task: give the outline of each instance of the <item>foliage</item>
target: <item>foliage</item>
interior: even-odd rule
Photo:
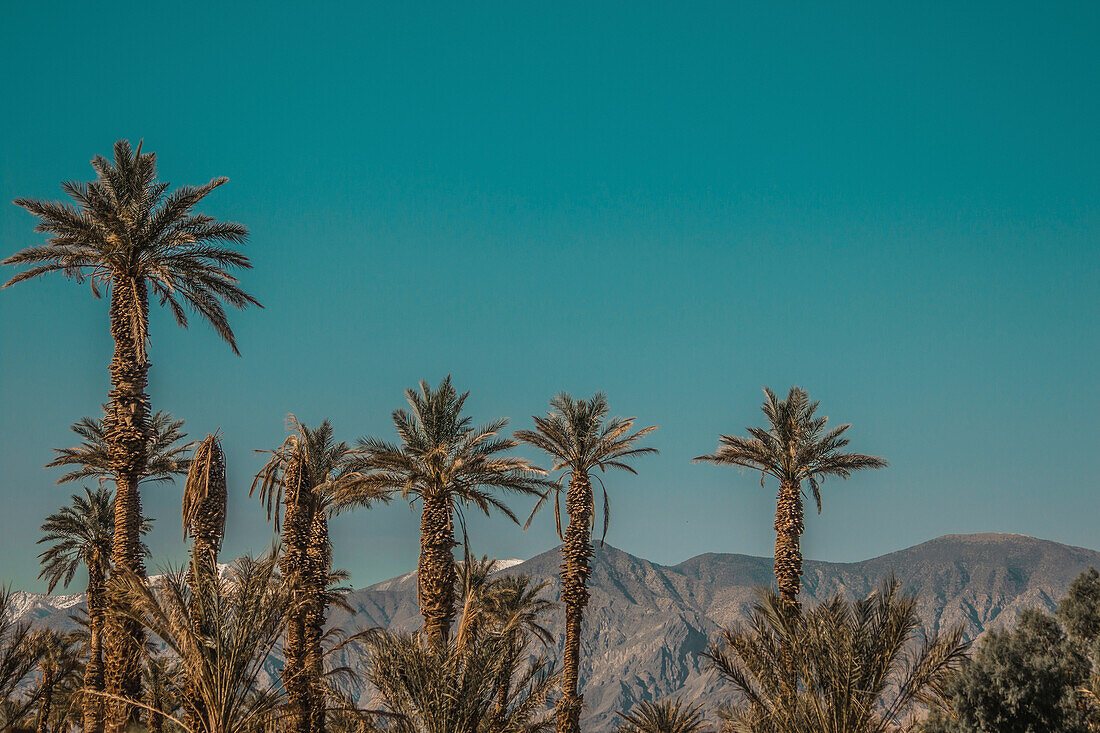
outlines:
[[[906,723],[918,705],[942,701],[947,678],[963,662],[967,647],[959,627],[940,637],[922,638],[914,597],[900,594],[898,581],[890,579],[867,598],[849,601],[837,596],[809,609],[791,608],[777,593],[762,589],[747,625],[725,630],[705,654],[711,665],[739,696],[740,702],[720,712],[730,733],[887,733]]]
[[[252,267],[247,257],[228,246],[243,244],[248,231],[241,223],[225,222],[192,211],[206,196],[229,179],[217,177],[201,187],[184,186],[166,195],[169,184],[157,181],[156,155],[133,149],[127,140],[119,140],[114,147],[114,162],[97,155],[91,162],[98,178],[90,183],[64,182],[62,188],[75,204],[23,198],[14,201],[39,219],[34,231],[49,235],[46,244],[26,248],[5,259],[2,264],[28,267],[11,278],[5,287],[55,271],[79,281],[88,281],[96,298],[105,289],[124,287],[127,296],[135,296],[149,288],[162,305],[166,305],[182,328],[189,325],[183,302],[193,308],[237,352],[236,343],[221,301],[239,308],[260,303],[241,289],[229,270]],[[143,359],[148,334],[148,309],[136,303],[127,309],[128,327]]]
[[[549,661],[541,657],[522,667],[509,667],[514,658],[506,652],[506,640],[499,634],[482,635],[459,648],[453,639],[440,643],[418,634],[396,634],[382,633],[369,641],[367,680],[377,689],[386,709],[385,715],[376,715],[372,724],[376,729],[407,733],[532,733],[550,728],[552,717],[546,706],[547,696],[557,680]],[[504,675],[514,681],[504,709],[498,709],[497,683]]]
[[[554,460],[549,473],[563,472],[553,486],[556,525],[559,537],[564,538],[558,501],[564,482],[576,475],[587,477],[596,469],[603,473],[610,469],[618,469],[637,474],[628,461],[640,455],[659,452],[654,447],[637,447],[637,441],[656,430],[657,426],[645,427],[631,434],[636,418],[609,417],[610,410],[606,394],[599,392],[587,400],[577,399],[563,392],[550,399],[550,409],[544,417],[532,416],[536,429],[516,431],[516,438],[542,450]],[[610,510],[607,492],[603,490],[603,533],[605,537],[610,519]],[[532,518],[552,493],[547,492],[532,513]],[[586,514],[594,520],[597,509],[591,504]]]
[[[888,465],[886,460],[873,456],[843,452],[850,440],[844,436],[850,423],[827,430],[828,418],[816,414],[820,403],[811,401],[806,390],[792,386],[785,400],[780,400],[768,387],[764,389],[766,398],[762,408],[768,423],[768,428],[747,428],[750,437],[721,435],[716,453],[700,456],[694,460],[760,470],[762,489],[769,474],[780,482],[775,522],[776,537],[775,558],[775,574],[780,593],[788,604],[797,604],[802,568],[800,538],[803,531],[803,481],[808,482],[820,514],[821,510],[820,486],[828,476],[847,478],[855,470],[883,468]]]
[[[370,437],[359,440],[352,465],[359,478],[334,492],[341,508],[369,503],[398,493],[408,501],[421,500],[421,550],[418,565],[418,599],[428,635],[440,641],[448,636],[455,612],[454,591],[457,575],[453,551],[456,545],[454,521],[457,517],[465,536],[464,508],[472,506],[488,515],[493,508],[518,523],[514,514],[493,492],[503,491],[528,495],[540,494],[544,489],[543,472],[525,458],[501,455],[519,446],[516,440],[499,436],[509,421],[502,418],[476,428],[462,411],[469,393],[458,394],[447,375],[434,391],[426,381],[420,381],[419,390],[409,389],[404,392],[410,409],[396,409],[391,416],[401,444],[391,443]]]
[[[268,683],[264,665],[276,643],[291,600],[273,557],[254,559],[246,557],[236,561],[222,578],[197,586],[202,598],[195,598],[182,570],[167,571],[156,588],[148,585],[133,573],[124,573],[112,583],[120,611],[141,624],[176,656],[188,670],[190,689],[201,702],[196,733],[240,733],[251,730],[274,713],[281,702],[282,688]],[[193,625],[191,609],[194,603],[202,603],[205,622],[201,631]],[[183,722],[173,717],[174,722],[186,728]]]
[[[28,622],[17,622],[12,619],[12,591],[6,587],[0,587],[0,698],[5,704],[0,706],[0,732],[19,724],[30,711],[37,700],[37,695],[32,695],[27,699],[15,700],[15,692],[43,657],[45,650]]]
[[[69,428],[82,439],[82,444],[71,448],[55,449],[56,458],[47,464],[46,468],[73,466],[77,467],[57,480],[58,484],[82,480],[86,478],[96,478],[101,483],[113,477],[110,455],[110,445],[107,438],[103,420],[85,416]],[[150,437],[141,482],[164,482],[173,480],[174,476],[186,474],[189,467],[188,453],[190,445],[181,443],[187,436],[182,430],[185,421],[174,419],[170,412],[158,411],[151,416],[149,425]]]
[[[462,616],[457,633],[446,641],[430,640],[426,635],[377,633],[366,639],[368,654],[367,679],[379,692],[386,709],[370,718],[373,729],[417,733],[532,733],[548,728],[553,720],[547,705],[548,694],[557,681],[552,664],[543,654],[532,654],[534,645],[546,645],[552,638],[543,618],[555,604],[541,597],[547,583],[534,584],[527,574],[505,575],[495,573],[495,560],[467,558],[461,569]]]
[[[701,705],[688,705],[678,698],[674,700],[648,701],[640,701],[630,713],[619,713],[623,720],[615,733],[702,733],[709,729]]]

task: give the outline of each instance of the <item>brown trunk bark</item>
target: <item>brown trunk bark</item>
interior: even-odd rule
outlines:
[[[800,538],[804,528],[802,496],[799,484],[791,481],[783,481],[778,494],[775,527],[777,533],[775,551],[775,574],[784,612],[791,615],[798,614],[802,608],[798,599],[802,570],[802,557],[800,549]],[[797,686],[793,653],[789,641],[782,641],[780,651],[783,668],[780,672],[781,680],[781,710],[789,711]]]
[[[100,563],[92,562],[88,567],[89,579],[87,590],[89,625],[88,659],[85,666],[84,677],[84,686],[86,691],[82,699],[83,725],[84,733],[102,733],[104,724],[104,698],[98,694],[104,690],[103,652],[103,635],[105,611],[104,590],[104,569]]]
[[[206,495],[200,503],[188,529],[193,539],[190,566],[188,570],[187,581],[192,591],[192,602],[190,610],[192,627],[199,635],[208,634],[208,600],[211,596],[214,583],[218,582],[217,569],[218,555],[224,530],[227,497],[224,454],[216,440],[202,446],[210,453],[206,457],[209,461],[209,475],[206,484]],[[202,730],[206,712],[204,704],[196,682],[189,671],[185,669],[186,679],[183,692],[186,721],[192,730]]]
[[[453,550],[456,544],[449,498],[441,489],[423,497],[421,525],[421,551],[418,564],[418,599],[423,617],[426,636],[432,643],[446,643],[455,614],[455,585],[457,576]]]
[[[304,464],[305,457],[299,454],[291,458],[284,473],[284,512],[282,534],[283,551],[279,561],[284,580],[291,589],[292,602],[285,629],[284,653],[285,661],[282,676],[288,697],[289,716],[288,727],[294,733],[310,733],[313,693],[307,666],[308,649],[306,628],[309,612],[309,566],[308,549],[314,510],[312,493],[308,483],[308,468]]]
[[[804,530],[802,497],[800,488],[797,483],[785,481],[781,484],[777,499],[777,506],[775,523],[776,537],[774,570],[780,596],[785,603],[793,607],[799,605],[800,577],[802,573],[802,557],[800,549],[800,537]]]
[[[569,518],[562,550],[563,560],[560,567],[562,600],[565,607],[566,622],[563,659],[562,694],[557,713],[557,733],[579,733],[579,720],[583,705],[583,695],[578,694],[579,664],[583,614],[589,599],[587,580],[590,572],[591,542],[591,521],[593,509],[593,496],[589,476],[576,471],[570,480],[566,507]]]
[[[116,482],[113,552],[113,571],[128,570],[143,576],[144,570],[140,532],[142,517],[139,485],[146,464],[149,435],[149,406],[146,394],[148,363],[144,356],[144,344],[140,344],[131,324],[135,314],[147,319],[148,301],[144,280],[133,281],[117,276],[112,281],[110,319],[115,348],[109,371],[112,386],[104,420],[111,470]],[[108,693],[133,700],[141,699],[140,657],[145,634],[139,624],[118,614],[109,614],[107,618],[105,680]],[[136,718],[136,708],[124,702],[112,701],[107,703],[107,733],[122,733]]]
[[[53,679],[54,671],[51,664],[47,663],[43,668],[42,677],[42,697],[40,702],[39,711],[36,729],[36,733],[48,733],[49,729],[49,718],[51,713],[54,681]]]
[[[311,684],[310,733],[324,733],[326,725],[326,705],[323,683],[323,660],[322,639],[327,608],[324,600],[331,561],[327,516],[320,508],[314,513],[308,550],[310,599],[305,624],[306,668]]]

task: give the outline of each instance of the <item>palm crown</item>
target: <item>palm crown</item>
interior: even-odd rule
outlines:
[[[94,295],[112,287],[121,288],[123,297],[133,300],[125,305],[130,332],[142,358],[148,335],[148,312],[139,295],[151,290],[161,304],[168,307],[181,327],[189,325],[184,303],[212,325],[217,333],[239,354],[222,302],[241,308],[260,303],[242,290],[228,270],[252,267],[247,257],[224,244],[238,245],[246,241],[247,229],[239,223],[222,222],[192,210],[206,195],[229,180],[221,176],[200,187],[184,186],[167,194],[168,184],[157,180],[156,155],[133,150],[128,140],[119,140],[114,147],[114,162],[98,155],[91,161],[97,177],[89,183],[67,182],[61,186],[74,203],[21,198],[14,202],[40,219],[35,231],[50,235],[45,245],[28,247],[5,259],[3,264],[29,267],[11,278],[4,287],[53,272],[90,283]]]
[[[343,481],[354,477],[349,468],[347,443],[334,441],[334,430],[330,420],[325,420],[316,428],[311,428],[299,422],[293,414],[287,418],[287,424],[291,431],[281,447],[271,453],[271,457],[255,478],[252,490],[259,489],[260,500],[265,503],[269,517],[274,519],[276,530],[279,526],[280,508],[287,502],[296,502],[307,497],[286,496],[287,491],[296,491],[300,485],[310,489],[316,509],[328,509],[334,488]],[[288,471],[303,473],[293,481],[288,480]]]
[[[352,464],[360,478],[336,493],[340,506],[348,506],[366,502],[380,496],[399,492],[406,499],[432,495],[449,497],[453,506],[460,510],[462,504],[471,504],[488,515],[494,507],[516,522],[515,514],[489,490],[498,489],[525,494],[540,494],[547,485],[538,477],[546,473],[524,458],[499,455],[518,446],[520,441],[499,436],[509,421],[503,418],[475,428],[461,411],[469,393],[458,394],[447,376],[434,391],[425,381],[420,381],[419,390],[408,389],[405,393],[410,410],[396,409],[391,416],[401,445],[366,437],[359,441]]]
[[[551,411],[544,417],[534,417],[535,430],[521,430],[516,432],[516,438],[543,450],[554,460],[550,472],[566,469],[561,478],[577,474],[588,475],[591,470],[621,469],[637,474],[627,461],[637,455],[659,452],[653,447],[636,447],[635,443],[658,427],[650,426],[631,433],[636,418],[613,417],[608,419],[609,407],[606,395],[599,391],[587,400],[578,400],[566,393],[557,394],[550,402]],[[556,499],[561,487],[561,479],[554,486],[555,504],[558,534],[562,535],[560,513]],[[609,502],[604,489],[604,531],[606,534],[609,518]],[[546,492],[532,513],[532,518],[551,494]],[[594,506],[589,510],[594,515]]]
[[[57,480],[59,484],[95,477],[101,482],[113,477],[109,443],[102,420],[86,416],[70,427],[82,440],[81,446],[55,450],[57,457],[45,467],[78,466]],[[173,480],[173,476],[187,473],[190,462],[186,455],[190,445],[179,443],[187,436],[182,430],[184,420],[175,420],[169,412],[157,411],[150,419],[150,439],[147,458],[143,471],[142,482],[161,482]]]
[[[851,427],[849,423],[827,430],[828,418],[816,415],[819,402],[810,400],[807,391],[792,386],[786,400],[779,400],[773,391],[764,387],[766,398],[762,408],[769,424],[768,428],[747,428],[750,437],[721,435],[716,453],[700,456],[694,460],[739,466],[761,471],[761,484],[768,474],[782,482],[796,487],[803,481],[809,482],[819,513],[821,509],[820,483],[828,476],[849,477],[852,471],[870,468],[877,469],[889,465],[885,459],[874,456],[842,452],[850,441],[843,434]]]
[[[106,568],[111,554],[114,523],[111,491],[101,486],[94,493],[85,487],[83,496],[79,494],[72,495],[72,504],[47,517],[41,528],[45,535],[37,543],[54,543],[39,555],[43,568],[39,576],[48,580],[48,592],[52,593],[57,585],[68,586],[80,565]]]

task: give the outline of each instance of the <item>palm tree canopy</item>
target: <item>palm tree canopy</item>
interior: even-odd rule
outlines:
[[[588,399],[576,399],[563,391],[550,400],[550,410],[545,417],[534,416],[535,429],[515,431],[516,439],[541,449],[552,458],[551,472],[566,469],[560,480],[553,485],[555,500],[561,489],[561,479],[574,474],[588,475],[594,468],[604,472],[610,469],[620,469],[636,474],[635,469],[627,461],[639,455],[659,452],[654,447],[636,447],[637,440],[656,430],[658,426],[649,426],[631,433],[636,417],[609,417],[609,404],[605,393],[598,392]],[[609,524],[609,500],[604,489],[604,534]],[[551,495],[546,491],[530,516],[536,513]],[[561,533],[560,509],[556,513],[559,537]],[[591,514],[595,515],[594,507],[590,507]]]
[[[619,713],[624,720],[615,733],[702,733],[708,728],[702,706],[685,704],[681,699],[655,701],[641,700],[630,713]]]
[[[44,535],[36,544],[52,544],[38,556],[43,568],[38,577],[48,579],[48,592],[52,593],[58,584],[67,587],[81,564],[87,567],[98,567],[104,573],[109,565],[114,531],[114,506],[112,492],[101,485],[95,492],[83,486],[84,495],[72,494],[71,504],[48,516],[40,528]],[[151,520],[144,520],[141,530],[143,534],[151,530]],[[142,544],[143,554],[148,555],[150,551]]]
[[[277,530],[279,524],[280,508],[285,500],[285,476],[287,468],[299,460],[306,473],[306,482],[319,502],[319,509],[330,510],[335,494],[355,489],[369,501],[389,501],[389,495],[382,493],[371,493],[371,489],[360,487],[363,477],[351,468],[352,455],[345,441],[335,442],[333,425],[326,418],[316,429],[305,426],[292,414],[286,419],[290,433],[279,448],[271,452],[271,457],[254,479],[249,495],[259,489],[259,498],[266,506],[269,519],[274,519]]]
[[[419,390],[409,389],[404,392],[410,409],[395,409],[392,419],[401,443],[396,444],[373,438],[359,439],[351,465],[357,480],[345,484],[335,493],[340,508],[365,504],[380,497],[400,493],[404,499],[444,494],[453,503],[472,504],[487,515],[493,507],[518,523],[514,514],[489,489],[498,489],[523,494],[541,494],[548,484],[540,478],[545,472],[524,458],[500,455],[520,445],[518,440],[499,436],[509,422],[503,418],[477,427],[461,412],[469,393],[458,394],[447,375],[434,391],[426,381],[420,381]]]
[[[849,477],[854,470],[885,468],[889,464],[884,458],[842,451],[850,442],[844,435],[851,426],[846,424],[827,429],[828,417],[815,415],[820,403],[810,400],[807,391],[793,385],[785,400],[779,400],[769,387],[764,388],[766,398],[762,408],[768,422],[768,428],[747,428],[750,437],[721,435],[717,452],[697,457],[693,460],[740,466],[760,471],[762,484],[766,475],[797,486],[804,480],[809,482],[820,514],[821,509],[820,484],[828,476]]]
[[[168,307],[181,327],[189,325],[184,303],[212,325],[217,333],[239,354],[222,302],[241,308],[260,303],[242,290],[230,270],[252,267],[247,257],[226,245],[241,245],[249,234],[243,225],[216,219],[193,211],[205,196],[229,180],[221,176],[200,187],[184,186],[168,194],[169,183],[157,181],[156,154],[135,151],[127,140],[115,142],[113,162],[98,155],[91,162],[97,178],[89,183],[67,182],[61,186],[73,203],[21,198],[14,202],[40,219],[34,231],[49,235],[46,244],[26,248],[5,259],[2,264],[28,267],[10,278],[5,287],[52,272],[90,283],[94,296],[121,283],[131,294],[149,288],[163,306]],[[130,328],[142,357],[148,337],[148,315],[145,306],[135,303],[127,307]]]
[[[704,653],[710,665],[738,695],[738,703],[720,712],[730,733],[885,733],[898,730],[918,706],[944,703],[946,683],[965,660],[967,648],[961,625],[939,635],[926,636],[921,629],[915,597],[901,593],[899,583],[891,577],[867,597],[851,601],[836,596],[812,608],[793,612],[782,597],[770,590],[761,589],[747,624],[724,630],[720,639]],[[794,679],[792,695],[784,679]]]
[[[120,613],[139,622],[165,645],[168,651],[183,662],[203,711],[197,730],[190,729],[179,719],[172,719],[190,733],[234,733],[256,729],[263,720],[274,713],[283,695],[281,686],[271,680],[264,667],[278,639],[291,599],[289,588],[280,577],[274,557],[237,559],[224,575],[201,587],[197,598],[180,570],[169,570],[155,588],[134,573],[123,570],[115,584]],[[201,602],[208,621],[200,631],[192,622],[191,607]]]
[[[83,441],[79,446],[53,450],[58,456],[45,467],[77,466],[77,468],[58,479],[56,483],[60,484],[95,477],[101,482],[113,478],[108,442],[103,421],[95,418],[85,417],[70,427]],[[179,443],[187,436],[182,430],[184,421],[175,419],[167,411],[157,411],[150,420],[150,440],[147,459],[141,482],[163,482],[173,480],[173,476],[187,474],[189,464],[187,453],[191,445]]]

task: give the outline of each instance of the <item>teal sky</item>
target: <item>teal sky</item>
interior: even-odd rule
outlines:
[[[231,471],[228,555],[265,548],[272,532],[246,489],[263,458],[251,451],[280,444],[288,411],[311,423],[331,416],[340,437],[393,436],[389,417],[406,387],[452,373],[476,421],[505,415],[524,428],[555,391],[608,391],[614,411],[662,426],[652,441],[662,455],[639,460],[640,476],[613,475],[610,543],[654,560],[673,563],[707,551],[771,554],[775,486],[762,490],[755,475],[688,462],[715,447],[717,435],[760,422],[761,386],[805,385],[833,420],[852,423],[852,448],[889,457],[890,469],[824,485],[824,515],[808,517],[803,550],[813,559],[858,560],[951,532],[1008,531],[1099,548],[1100,180],[1100,3],[936,3],[581,3],[410,4],[265,4],[262,15],[222,5],[10,3],[0,34],[0,199],[61,196],[60,181],[91,178],[88,160],[125,136],[158,153],[163,178],[179,185],[230,176],[203,210],[250,226],[248,287],[267,307],[234,316],[243,357],[237,359],[204,324],[180,332],[163,312],[152,317],[152,405],[183,417],[192,436],[223,428]],[[0,579],[35,589],[37,525],[78,487],[54,487],[50,449],[74,443],[67,426],[105,400],[110,351],[105,304],[73,282],[54,277],[0,292]],[[416,515],[400,503],[335,519],[336,560],[359,586],[413,568],[418,547]],[[555,544],[549,512],[526,534],[500,520],[470,523],[475,552],[526,558]],[[147,490],[155,563],[183,559],[179,485]],[[5,255],[38,241],[30,215],[7,203],[0,206],[0,247]]]

